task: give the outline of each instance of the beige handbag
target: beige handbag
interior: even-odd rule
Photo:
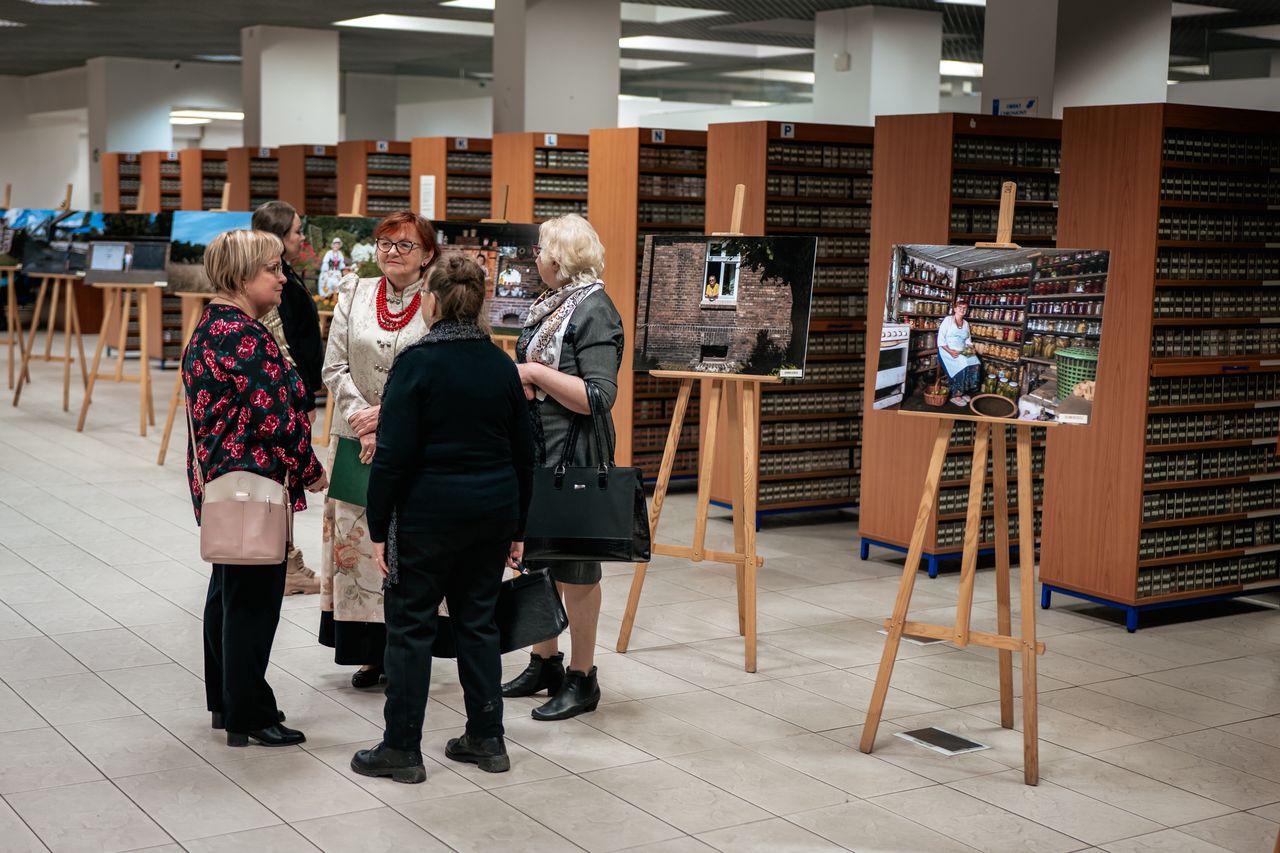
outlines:
[[[278,565],[285,561],[292,534],[292,512],[288,496],[287,479],[284,485],[264,476],[245,471],[229,472],[206,483],[197,453],[193,458],[196,479],[202,488],[200,538],[201,558],[206,562],[231,565]],[[188,404],[187,411],[192,447],[196,448],[194,423]]]

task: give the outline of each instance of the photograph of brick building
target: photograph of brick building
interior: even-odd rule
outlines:
[[[634,369],[641,371],[657,369],[795,377],[802,375],[806,352],[816,244],[812,237],[750,237],[718,238],[673,236],[646,238],[638,298]]]
[[[442,221],[435,223],[441,253],[457,249],[472,258],[485,269],[487,286],[486,315],[495,331],[512,332],[519,331],[533,302],[544,288],[536,266],[533,249],[538,240],[538,225],[491,224]]]

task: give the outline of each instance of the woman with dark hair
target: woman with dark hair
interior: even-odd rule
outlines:
[[[481,316],[485,295],[485,273],[474,261],[452,252],[431,270],[428,279],[431,332],[400,355],[388,379],[369,484],[368,518],[376,561],[386,577],[387,677],[384,739],[376,748],[355,753],[351,765],[355,772],[412,783],[426,780],[420,748],[440,602],[446,599],[457,651],[457,663],[467,714],[465,734],[446,743],[445,755],[452,760],[477,764],[485,772],[502,772],[511,768],[503,739],[500,648],[495,609],[504,566],[516,568],[523,554],[523,530],[532,488],[534,450],[531,425],[519,374],[511,359],[492,343]]]
[[[339,287],[339,297],[331,323],[323,371],[324,381],[335,400],[334,436],[360,441],[362,462],[373,461],[382,398],[389,371],[397,355],[427,333],[427,312],[423,310],[425,274],[437,255],[435,228],[425,219],[405,210],[385,217],[374,231],[377,263],[383,274],[376,278],[345,277]],[[361,667],[351,678],[354,688],[374,687],[384,678],[383,661],[386,636],[383,611],[384,599],[364,507],[342,501],[326,499],[323,530],[320,643],[335,649],[335,663]],[[330,448],[331,468],[339,442],[333,441]]]

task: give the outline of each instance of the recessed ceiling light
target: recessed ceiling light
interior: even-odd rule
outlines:
[[[495,9],[495,0],[446,0],[439,5],[449,7],[491,11]]]
[[[203,125],[211,123],[211,119],[204,118],[184,117],[170,116],[170,124],[176,126],[199,125]]]
[[[1276,41],[1280,41],[1280,25],[1264,25],[1259,26],[1229,29],[1223,30],[1222,32],[1268,40]]]
[[[227,121],[243,121],[245,113],[238,111],[191,109],[173,109],[170,114],[170,118],[189,119],[198,119],[204,121],[222,120]]]
[[[622,49],[656,51],[705,55],[731,56],[764,59],[813,53],[812,48],[801,48],[719,41],[653,36],[646,35],[619,38],[619,45]]]
[[[47,6],[95,6],[99,4],[95,0],[25,0],[23,1],[34,5]]]
[[[649,23],[660,25],[729,14],[722,10],[670,6],[630,2],[621,2],[621,19],[628,22]]]
[[[1170,67],[1170,71],[1199,76],[1208,76],[1211,72],[1209,64],[1197,64],[1191,65],[1174,66]]]
[[[723,72],[722,76],[741,78],[755,80],[784,82],[813,85],[817,76],[813,71],[767,68],[761,69]]]
[[[0,19],[0,27],[26,27],[25,23],[15,21],[7,19]]]
[[[934,0],[940,4],[960,5],[981,7],[985,7],[986,3],[986,0]]]
[[[211,62],[238,62],[242,61],[241,55],[231,54],[202,54],[194,57],[194,59]]]
[[[1170,79],[1167,79],[1166,83],[1171,86],[1179,84],[1181,81],[1174,80]]]
[[[366,28],[483,37],[492,37],[494,26],[491,22],[471,21],[392,14],[377,14],[333,22],[335,26]]]
[[[654,96],[643,96],[623,93],[618,96],[619,101],[648,101],[653,102],[662,100],[661,98]]]
[[[654,70],[688,65],[688,63],[676,61],[623,57],[619,61],[620,67],[625,70],[641,71]]]
[[[1220,14],[1235,10],[1221,8],[1221,7],[1182,2],[1172,2],[1172,18],[1198,16],[1212,14]]]
[[[736,107],[758,107],[773,106],[777,102],[740,99],[731,99],[730,105]]]
[[[939,64],[939,72],[942,76],[957,77],[983,77],[983,64],[976,62],[968,62],[952,60],[941,60]]]

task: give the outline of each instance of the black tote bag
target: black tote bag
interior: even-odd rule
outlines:
[[[517,576],[502,583],[496,603],[495,620],[500,636],[500,651],[504,654],[558,637],[568,627],[568,619],[554,582],[547,569],[525,570]],[[437,632],[432,648],[432,657],[453,658],[457,656],[456,645],[451,620],[447,617],[439,617]]]
[[[574,418],[560,461],[556,466],[535,469],[525,536],[524,559],[542,561],[581,561],[648,562],[650,558],[650,528],[641,470],[633,467],[617,467],[614,462],[614,449],[608,435],[601,391],[588,380],[585,387],[592,415]],[[584,420],[591,425],[595,437],[597,464],[579,467],[569,465]]]

